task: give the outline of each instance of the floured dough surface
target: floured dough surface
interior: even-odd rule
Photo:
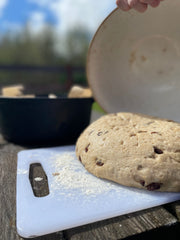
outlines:
[[[144,115],[129,113],[119,113],[115,114],[109,114],[102,117],[94,122],[86,128],[79,138],[76,144],[76,155],[88,171],[98,177],[114,181],[122,185],[146,189],[152,191],[172,191],[176,192],[180,191],[180,124],[169,120],[156,118]]]

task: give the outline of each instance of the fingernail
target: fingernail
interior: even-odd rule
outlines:
[[[126,11],[130,10],[130,7],[126,1],[127,0],[120,0],[122,1],[118,0],[116,2],[116,3],[118,7],[124,11]]]

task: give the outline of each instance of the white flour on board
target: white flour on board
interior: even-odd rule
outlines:
[[[77,192],[90,197],[95,197],[100,194],[105,193],[116,190],[117,192],[117,184],[104,180],[98,178],[89,173],[75,157],[74,151],[73,153],[66,153],[53,156],[53,162],[54,172],[52,173],[53,179],[50,186],[51,191],[59,191],[60,194],[62,194],[61,189],[64,189],[68,191],[66,191],[66,195],[68,195],[72,197],[73,194],[77,194]],[[122,188],[121,191],[122,193]]]

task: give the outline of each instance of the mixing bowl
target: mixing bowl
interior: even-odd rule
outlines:
[[[133,10],[128,12],[124,12],[119,9],[115,9],[103,22],[95,34],[89,49],[87,63],[87,77],[95,99],[106,112],[110,113],[122,111],[131,112],[136,112],[171,119],[176,121],[180,121],[180,113],[179,109],[180,95],[180,33],[179,28],[180,14],[180,0],[168,0],[161,3],[157,9],[149,8],[145,13],[141,14]]]

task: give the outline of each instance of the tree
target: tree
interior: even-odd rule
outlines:
[[[57,37],[56,33],[54,29],[51,25],[46,25],[40,32],[33,33],[31,29],[28,25],[25,25],[21,31],[13,35],[9,32],[5,33],[0,39],[0,65],[12,64],[19,65],[26,65],[55,66],[59,65],[60,66],[69,64],[75,66],[79,65],[85,67],[86,60],[86,56],[90,39],[89,33],[83,29],[79,28],[70,30],[65,36],[61,37]],[[32,92],[34,91],[33,88],[38,85],[41,93],[41,89],[43,85],[49,90],[47,86],[53,85],[55,90],[60,91],[61,88],[60,83],[63,87],[67,79],[67,74],[36,72],[37,73],[29,72],[0,72],[0,86],[5,85],[20,83],[27,85],[32,88]],[[84,72],[81,73],[73,74],[73,80],[76,83],[86,83],[86,77]],[[58,40],[58,46],[61,46],[58,50],[56,46]]]
[[[65,58],[67,61],[68,62],[75,65],[85,65],[88,48],[90,40],[90,34],[83,28],[76,28],[74,29],[73,29],[68,32],[67,33],[64,39],[65,57]]]

